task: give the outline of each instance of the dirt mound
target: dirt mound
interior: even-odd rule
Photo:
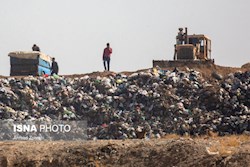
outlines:
[[[200,72],[203,77],[208,80],[212,80],[213,78],[213,73],[217,73],[218,74],[223,76],[221,77],[226,77],[228,74],[238,72],[244,72],[248,70],[250,70],[250,66],[249,63],[247,63],[240,68],[238,67],[229,67],[221,66],[213,64],[188,64],[181,66],[182,65],[177,65],[177,69],[182,71],[186,71],[193,70]],[[104,77],[114,76],[116,73],[117,72],[110,71],[106,71],[102,72],[98,71],[97,72],[82,74],[65,75],[63,76],[73,78],[78,77],[82,77],[87,75],[92,78],[96,78],[97,76]],[[120,73],[128,76],[134,73],[145,72],[150,70],[152,68],[147,68],[149,69],[143,69],[135,71],[124,71],[120,72]],[[171,71],[175,69],[175,67],[169,67],[167,68],[161,68],[164,70],[169,70]]]
[[[59,166],[63,167],[74,166],[89,166],[93,167],[108,166],[157,166],[161,167],[176,166],[178,167],[185,166],[189,167],[194,166],[200,167],[209,166],[250,166],[250,151],[249,136],[212,137],[207,139],[203,138],[181,138],[177,136],[176,138],[170,138],[150,140],[116,140],[77,142],[36,142],[32,141],[26,142],[1,142],[0,163],[1,167],[8,166],[24,167],[25,166],[38,167],[42,166],[51,167]]]
[[[247,69],[250,70],[250,62],[248,63],[247,63],[241,66],[241,68]]]
[[[177,63],[177,69],[184,71],[193,70],[199,71],[202,75],[204,78],[208,79],[212,78],[212,73],[215,72],[222,75],[222,76],[226,76],[231,73],[240,72],[238,71],[244,72],[248,70],[250,70],[250,63],[248,63],[244,64],[241,68],[237,67],[229,67],[221,66],[213,64],[193,64],[189,63],[191,64],[179,65]],[[105,72],[98,71],[94,71],[96,72],[80,74],[62,75],[65,77],[75,78],[78,77],[83,77],[87,75],[92,78],[96,78],[98,76],[103,77],[107,77],[116,75],[116,72],[112,71],[103,71]],[[123,71],[118,73],[120,73],[128,76],[134,73],[143,72],[150,70],[152,68],[147,68],[149,69],[143,69],[135,71]],[[176,68],[174,67],[166,67],[168,68],[163,68],[161,69],[168,70],[173,70]],[[22,78],[26,76],[24,76],[12,76],[16,78]],[[6,76],[1,76],[0,74],[0,78],[9,78]]]
[[[213,79],[212,74],[215,72],[223,76],[224,77],[231,73],[240,72],[244,72],[248,70],[244,68],[232,67],[228,67],[216,65],[214,65],[208,64],[210,65],[205,64],[195,65],[195,66],[188,64],[190,65],[180,66],[176,68],[183,71],[191,70],[195,70],[200,72],[205,79],[209,79],[209,81],[212,77]],[[168,70],[172,70],[175,68],[173,67],[169,68],[164,68],[164,69]]]

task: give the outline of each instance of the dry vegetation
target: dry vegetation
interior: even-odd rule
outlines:
[[[206,151],[209,153],[207,154],[216,155],[216,154],[224,156],[231,155],[237,152],[239,147],[242,145],[250,143],[250,135],[246,135],[244,134],[240,135],[220,136],[219,137],[217,133],[210,132],[209,135],[205,135],[197,137],[189,136],[181,136],[174,134],[170,134],[163,137],[163,139],[171,140],[171,139],[175,140],[182,139],[190,139],[198,141],[203,141],[208,142],[206,147]]]
[[[229,155],[237,152],[239,146],[241,146],[243,144],[250,142],[250,136],[246,135],[232,135],[228,136],[220,137],[215,137],[214,136],[213,141],[209,147],[208,150],[212,152],[216,152],[221,155]]]

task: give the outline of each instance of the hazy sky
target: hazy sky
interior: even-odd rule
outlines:
[[[153,0],[42,0],[0,0],[0,53],[1,57],[0,66],[0,75],[9,75],[10,69],[10,65],[8,53],[12,51],[30,51],[33,44],[37,44],[43,53],[56,57],[60,69],[59,74],[73,74],[86,73],[94,71],[103,71],[102,54],[104,48],[108,41],[113,49],[113,53],[111,59],[111,70],[116,72],[125,71],[131,71],[139,69],[152,67],[152,60],[173,59],[173,46],[175,42],[175,37],[179,27],[189,27],[189,34],[204,34],[210,37],[212,41],[212,56],[215,60],[216,64],[228,66],[240,66],[245,63],[250,61],[250,0]]]

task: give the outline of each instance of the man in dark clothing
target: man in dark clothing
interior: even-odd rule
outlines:
[[[32,48],[33,51],[39,51],[40,53],[40,49],[35,43]]]
[[[176,44],[178,45],[182,45],[184,43],[185,35],[183,32],[183,28],[179,28],[179,31],[177,36],[176,37]]]
[[[105,71],[108,70],[109,72],[110,68],[110,59],[112,51],[112,47],[111,49],[109,43],[107,43],[107,47],[104,49],[103,54],[103,62]],[[106,66],[107,63],[107,68]]]
[[[52,58],[51,72],[51,75],[55,74],[58,75],[59,68],[57,62],[56,63],[55,58]]]

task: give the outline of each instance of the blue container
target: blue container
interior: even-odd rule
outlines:
[[[48,56],[40,52],[11,52],[10,54],[9,52],[10,59],[10,63],[11,67],[10,74],[12,76],[19,76],[34,75],[32,76],[42,75],[46,74],[51,75],[51,68],[50,64],[51,62],[51,58]]]

